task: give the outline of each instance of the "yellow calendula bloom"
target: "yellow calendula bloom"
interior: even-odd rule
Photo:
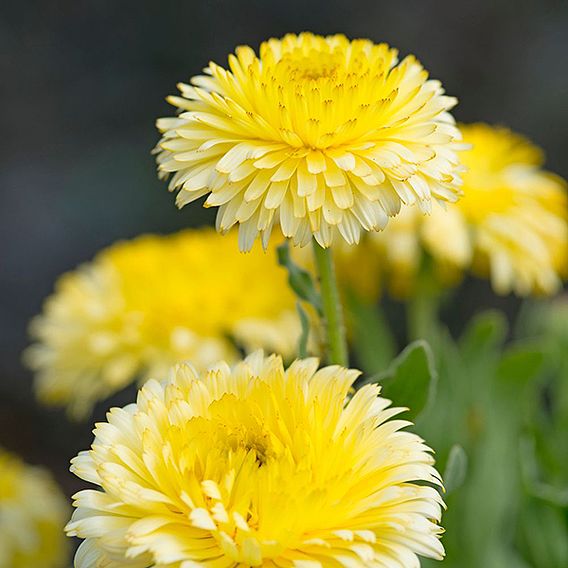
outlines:
[[[394,289],[403,295],[408,292],[403,282],[412,282],[421,261],[423,249],[427,251],[440,269],[471,270],[483,276],[489,276],[496,292],[502,294],[513,292],[522,296],[533,294],[551,294],[558,290],[568,267],[568,205],[565,182],[560,178],[542,169],[543,153],[525,138],[502,127],[494,127],[484,124],[460,125],[465,141],[473,147],[461,155],[467,171],[464,175],[463,198],[446,209],[436,208],[430,216],[423,216],[415,208],[411,208],[391,223],[386,231],[374,239],[384,254]]]
[[[295,307],[295,299],[287,284],[287,272],[277,264],[274,246],[267,253],[258,248],[246,255],[238,252],[236,232],[225,237],[208,228],[199,230],[189,230],[170,236],[147,236],[116,244],[98,254],[93,261],[61,277],[54,293],[46,302],[43,313],[32,322],[31,334],[35,342],[25,354],[25,361],[37,372],[36,389],[41,400],[49,404],[66,405],[74,417],[82,417],[90,412],[94,403],[111,395],[136,380],[162,375],[176,362],[190,358],[201,370],[221,358],[234,361],[240,357],[235,342],[249,352],[262,347],[280,352],[287,358],[294,357],[301,330]]]
[[[350,397],[349,392],[359,372],[335,366],[319,369],[316,359],[298,360],[285,370],[279,356],[264,357],[259,351],[231,369],[223,362],[200,376],[190,365],[177,366],[168,383],[148,382],[139,393],[136,404],[110,410],[107,422],[96,425],[94,446],[74,459],[71,468],[77,476],[100,487],[99,491],[84,490],[73,497],[76,510],[66,532],[84,539],[76,556],[75,567],[142,568],[153,566],[164,568],[327,567],[335,566],[366,567],[419,567],[418,555],[441,559],[444,550],[439,540],[442,499],[434,486],[441,484],[429,449],[417,435],[402,430],[410,422],[390,419],[404,410],[389,407],[391,402],[380,397],[378,385],[366,385]]]
[[[455,201],[459,193],[461,167],[457,155],[461,136],[449,111],[457,101],[445,95],[439,81],[428,79],[428,74],[412,55],[398,62],[396,49],[366,40],[349,41],[343,34],[325,37],[304,33],[262,43],[259,56],[249,47],[239,47],[229,58],[229,70],[210,62],[203,76],[192,77],[190,84],[179,84],[181,95],[167,100],[180,110],[177,117],[159,119],[157,125],[163,136],[156,150],[161,177],[170,178],[169,190],[178,191],[177,202],[180,207],[206,195],[205,207],[218,207],[217,228],[223,233],[238,223],[240,249],[248,250],[259,233],[266,247],[273,224],[280,225],[283,234],[303,246],[314,236],[321,246],[328,247],[337,233],[350,244],[358,242],[361,232],[384,229],[389,217],[397,215],[403,202],[429,212],[432,200]]]
[[[63,530],[69,514],[67,503],[65,498],[47,471],[40,468],[26,465],[18,458],[0,447],[0,568],[64,568],[67,564],[68,545]]]

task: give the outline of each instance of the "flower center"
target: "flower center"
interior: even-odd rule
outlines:
[[[281,60],[280,64],[283,68],[290,82],[316,81],[323,79],[334,79],[337,75],[340,65],[339,58],[332,53],[322,53],[312,49],[307,55],[299,48],[288,54]]]
[[[231,452],[236,452],[240,449],[244,449],[247,453],[254,452],[256,461],[259,467],[266,464],[269,459],[275,455],[271,448],[270,439],[268,433],[258,426],[247,429],[244,425],[232,426],[224,424],[222,426],[225,445]]]

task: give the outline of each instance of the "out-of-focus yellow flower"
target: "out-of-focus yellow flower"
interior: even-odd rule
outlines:
[[[17,457],[0,448],[0,568],[62,568],[67,565],[68,546],[63,530],[68,517],[69,511],[65,498],[49,474],[43,469],[26,465]]]
[[[366,238],[357,245],[353,246],[342,243],[334,247],[334,257],[336,270],[341,289],[345,293],[355,293],[358,298],[370,304],[375,304],[381,293],[381,280],[380,272],[381,262],[374,248]]]
[[[277,351],[287,358],[294,356],[301,329],[295,309],[295,299],[287,284],[287,271],[278,266],[274,246],[266,253],[259,248],[246,255],[238,252],[236,233],[223,237],[211,229],[185,231],[171,236],[146,236],[114,245],[98,254],[93,262],[61,277],[52,296],[46,302],[43,314],[32,321],[31,334],[36,342],[25,354],[26,362],[37,371],[36,389],[41,400],[49,404],[66,405],[74,416],[82,417],[90,411],[94,403],[111,395],[135,380],[162,375],[174,363],[187,359],[202,369],[221,358],[233,361],[239,357],[234,341],[249,351],[261,348]]]
[[[426,484],[441,484],[429,450],[418,436],[401,430],[410,422],[390,419],[404,409],[389,407],[390,401],[379,397],[380,386],[367,384],[350,397],[348,393],[359,372],[335,366],[319,369],[317,359],[296,360],[285,372],[280,358],[256,352],[231,370],[224,362],[200,376],[188,365],[177,366],[167,384],[150,381],[140,391],[136,404],[110,410],[107,422],[96,425],[94,446],[74,459],[72,469],[78,476],[101,487],[102,491],[80,491],[74,498],[77,509],[67,529],[69,535],[84,538],[76,557],[76,567],[226,567],[419,566],[416,554],[440,559],[443,555],[439,525],[442,502],[437,490]]]
[[[430,211],[431,199],[455,201],[459,193],[461,167],[457,157],[460,135],[449,112],[457,100],[444,95],[440,82],[428,79],[428,74],[412,55],[398,62],[397,51],[384,44],[376,45],[367,40],[349,41],[343,34],[325,37],[304,33],[262,43],[259,57],[250,47],[240,47],[229,58],[229,71],[211,62],[203,75],[191,78],[191,85],[179,84],[182,97],[169,97],[168,101],[180,110],[179,117],[159,119],[157,125],[163,136],[156,150],[161,176],[170,177],[169,190],[178,191],[177,202],[180,207],[206,195],[205,207],[218,206],[217,229],[223,232],[240,223],[239,238],[241,249],[248,250],[260,232],[266,247],[273,224],[279,224],[284,234],[303,246],[314,236],[323,248],[329,246],[337,232],[347,243],[358,243],[361,231],[381,230],[400,209],[402,204],[416,204],[421,210]]]
[[[407,295],[411,289],[425,250],[430,254],[438,268],[446,273],[470,269],[483,276],[489,276],[496,292],[502,294],[512,291],[521,296],[532,294],[550,294],[557,291],[568,267],[568,208],[565,182],[561,178],[541,169],[543,159],[542,152],[523,137],[504,128],[475,124],[460,126],[466,143],[472,144],[472,149],[463,153],[462,159],[468,169],[464,176],[464,196],[459,202],[448,206],[446,210],[436,207],[430,216],[423,216],[414,208],[410,208],[392,222],[384,233],[373,237],[382,252],[392,288],[399,295]]]

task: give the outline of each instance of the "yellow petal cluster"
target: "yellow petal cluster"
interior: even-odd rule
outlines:
[[[26,465],[18,458],[0,447],[0,568],[65,568],[67,561],[68,546],[63,530],[69,514],[66,499],[48,473],[43,469]]]
[[[49,404],[66,405],[74,416],[81,417],[90,412],[94,403],[111,395],[139,378],[163,375],[172,364],[188,358],[201,369],[221,358],[234,362],[239,356],[235,342],[249,352],[262,347],[279,352],[288,359],[294,356],[301,329],[295,309],[295,299],[287,284],[287,272],[278,265],[274,246],[266,252],[259,248],[246,255],[238,252],[236,232],[224,237],[208,228],[166,236],[149,235],[116,244],[100,252],[93,261],[61,277],[52,296],[46,301],[43,313],[32,322],[31,334],[35,342],[25,354],[26,362],[37,372],[36,389],[41,400]]]
[[[317,359],[297,360],[285,371],[280,357],[255,353],[231,369],[224,361],[200,376],[190,365],[179,365],[166,383],[150,381],[140,390],[136,404],[110,410],[106,422],[96,425],[93,449],[81,453],[72,461],[72,472],[101,489],[81,491],[74,496],[76,511],[67,528],[67,534],[85,539],[78,550],[75,567],[189,568],[286,567],[325,568],[334,566],[365,567],[419,567],[418,555],[441,559],[444,551],[439,540],[442,499],[434,486],[441,484],[429,450],[417,435],[402,430],[411,423],[393,417],[404,411],[379,396],[380,387],[369,383],[350,396],[351,387],[360,372],[335,366],[318,369]]]
[[[205,207],[218,207],[217,228],[223,233],[238,223],[240,248],[247,251],[260,233],[266,247],[273,225],[280,225],[283,234],[303,246],[313,237],[326,248],[337,234],[350,244],[358,242],[362,231],[380,231],[405,203],[429,211],[432,200],[455,201],[459,193],[461,167],[456,153],[460,148],[460,134],[449,111],[457,101],[445,95],[439,81],[428,79],[428,74],[412,55],[399,62],[395,48],[365,40],[350,41],[342,35],[325,37],[304,33],[262,43],[259,56],[249,47],[239,47],[229,58],[229,70],[210,62],[203,75],[191,78],[191,84],[179,84],[181,95],[169,97],[169,102],[179,109],[179,116],[157,120],[162,137],[156,150],[160,174],[168,179],[170,191],[178,191],[177,202],[180,207],[206,195]]]
[[[496,292],[502,294],[513,292],[522,296],[533,294],[551,294],[558,290],[568,268],[568,202],[564,180],[542,169],[543,157],[541,151],[525,138],[505,128],[480,124],[460,125],[465,141],[473,147],[461,155],[468,172],[464,173],[463,198],[445,209],[435,208],[430,216],[423,216],[414,208],[409,208],[389,225],[383,234],[374,236],[390,273],[391,285],[399,295],[405,295],[418,270],[425,249],[440,269],[472,270],[483,276],[489,276]]]

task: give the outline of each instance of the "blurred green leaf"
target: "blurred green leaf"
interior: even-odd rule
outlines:
[[[449,495],[463,484],[465,480],[467,472],[468,460],[465,450],[459,444],[455,444],[450,451],[443,476],[445,490],[447,495]]]
[[[313,305],[320,314],[322,313],[321,298],[317,291],[310,273],[293,262],[290,253],[289,244],[287,241],[277,248],[278,261],[280,265],[286,268],[288,272],[288,279],[290,286],[299,298]]]
[[[519,451],[520,452],[521,470],[524,484],[529,494],[539,498],[547,502],[552,505],[562,508],[568,508],[568,487],[558,487],[546,482],[541,479],[541,473],[536,453],[536,445],[534,439],[525,437],[521,439]]]
[[[495,311],[488,311],[474,317],[460,340],[460,350],[465,360],[470,361],[475,361],[481,356],[493,351],[501,345],[505,339],[507,331],[507,325],[505,317],[501,312]]]
[[[521,539],[521,547],[525,550],[525,554],[531,563],[539,568],[559,568],[568,566],[568,525],[563,511],[535,499],[533,499],[524,505],[522,515],[519,522],[519,535]]]
[[[359,299],[354,293],[350,292],[347,296],[347,306],[353,333],[353,348],[356,355],[358,364],[367,375],[375,374],[386,369],[396,353],[396,344],[389,327],[378,307],[366,304]]]
[[[522,386],[537,376],[543,366],[544,356],[542,349],[532,343],[520,342],[508,348],[503,355],[498,367],[497,372],[498,377],[502,380],[511,383],[516,386]]]
[[[309,338],[310,328],[310,323],[308,315],[299,301],[296,304],[297,311],[300,319],[301,325],[301,333],[298,344],[298,355],[300,358],[304,358],[308,356],[308,351],[307,347]]]
[[[396,406],[404,406],[409,408],[408,416],[410,420],[414,420],[433,401],[438,376],[434,366],[433,355],[430,347],[424,340],[418,340],[407,346],[396,358],[391,364],[388,370],[375,378],[383,387],[383,395],[392,400]]]

